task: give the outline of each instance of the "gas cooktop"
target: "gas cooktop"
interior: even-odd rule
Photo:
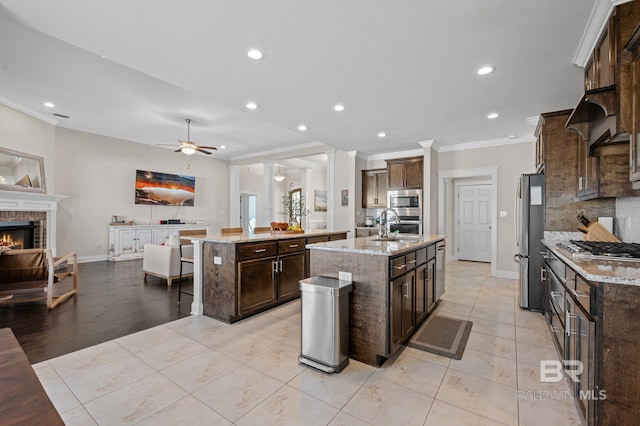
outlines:
[[[564,249],[572,253],[573,257],[582,257],[596,259],[625,260],[640,260],[640,244],[636,243],[610,242],[591,241],[572,240],[568,243],[560,243],[559,245]]]

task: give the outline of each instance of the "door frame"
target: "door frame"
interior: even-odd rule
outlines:
[[[251,191],[240,191],[238,199],[238,220],[239,226],[243,226],[242,221],[243,208],[241,200],[243,196],[256,196],[256,226],[262,226],[261,221],[261,197],[259,192]]]
[[[456,179],[467,179],[471,178],[482,179],[489,181],[491,186],[492,208],[492,223],[496,225],[492,226],[491,233],[492,242],[491,245],[491,272],[492,276],[498,276],[497,272],[497,206],[497,189],[498,167],[488,167],[484,168],[478,168],[451,170],[438,170],[438,233],[441,235],[446,235],[447,224],[446,211],[446,204],[447,200],[445,184],[451,181],[455,182]],[[448,261],[457,259],[457,254],[448,254]]]
[[[459,243],[460,231],[459,233],[460,221],[459,209],[460,207],[459,192],[461,186],[480,186],[478,185],[488,186],[490,191],[491,197],[493,196],[491,189],[491,181],[487,179],[480,179],[470,178],[468,179],[462,178],[454,180],[454,221],[455,237],[453,240],[454,245],[453,249],[456,258],[458,258],[459,248]],[[494,224],[493,213],[491,215],[491,231],[493,231]],[[491,232],[492,246],[493,248],[493,232]],[[491,205],[493,209],[493,200],[491,200]],[[492,259],[494,254],[491,254],[490,262]]]

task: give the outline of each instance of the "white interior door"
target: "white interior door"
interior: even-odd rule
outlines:
[[[240,196],[240,225],[244,231],[253,231],[257,224],[257,195],[245,193],[241,193]]]
[[[485,184],[461,184],[456,184],[457,196],[457,234],[458,260],[486,262],[491,262],[491,217],[491,185]]]

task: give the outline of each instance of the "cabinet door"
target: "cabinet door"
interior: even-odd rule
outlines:
[[[247,261],[238,263],[238,309],[240,315],[244,315],[276,302],[276,270],[277,264],[275,256],[269,258]]]
[[[632,128],[630,152],[630,180],[635,183],[633,188],[638,189],[635,184],[640,184],[640,47],[638,47],[634,53],[635,55],[632,64]]]
[[[593,59],[593,54],[588,63],[585,67],[585,91],[590,90],[596,88],[596,82],[595,63]]]
[[[433,259],[427,263],[426,275],[425,278],[426,305],[427,313],[431,311],[435,306],[436,301],[435,286],[435,260]]]
[[[428,272],[427,265],[423,264],[416,269],[415,274],[415,320],[414,322],[415,326],[419,326],[422,321],[426,318],[428,311],[427,291],[428,285]]]
[[[403,304],[402,309],[402,318],[403,338],[405,338],[413,332],[415,324],[415,313],[414,309],[415,297],[415,285],[416,279],[415,270],[405,275]]]
[[[281,256],[278,261],[278,300],[280,301],[294,298],[300,296],[299,281],[305,278],[305,251],[285,256]]]
[[[390,353],[394,353],[400,345],[404,337],[402,321],[405,295],[405,276],[397,278],[391,282],[391,292],[390,333],[391,340],[390,345]]]
[[[375,197],[376,197],[375,207],[386,207],[387,203],[387,175],[386,170],[385,172],[381,172],[377,174],[375,179],[376,185],[376,193]]]
[[[400,189],[404,188],[405,170],[404,163],[398,162],[388,162],[387,165],[388,189]]]
[[[417,161],[416,160],[405,163],[405,188],[422,188],[423,184],[423,161],[421,160]]]
[[[615,83],[614,76],[615,51],[613,49],[612,50],[610,32],[608,28],[604,30],[604,31],[594,53],[596,64],[595,71],[597,79],[597,86],[598,88],[610,86]],[[612,24],[613,20],[610,21]]]
[[[365,208],[375,206],[377,201],[376,185],[377,175],[363,170],[362,181],[363,190],[362,188],[363,199],[362,206]]]
[[[588,396],[597,396],[595,393],[595,338],[596,340],[595,322],[589,320],[582,310],[577,309],[576,316],[577,350],[576,359],[580,361],[583,368],[577,383],[576,393],[579,397],[578,404],[582,413],[588,424],[594,424],[589,421],[594,415],[594,400]]]
[[[597,197],[598,177],[598,157],[592,157],[588,156],[588,142],[580,139],[578,143],[578,188],[577,195],[580,200],[585,200]]]
[[[140,229],[136,231],[136,252],[144,252],[144,245],[147,243],[151,243],[153,237],[151,229]]]
[[[136,231],[133,229],[117,229],[117,235],[119,251],[116,255],[134,253],[136,250]]]
[[[169,230],[167,229],[160,228],[158,229],[154,229],[153,232],[153,243],[157,244],[161,244],[165,243],[169,236]]]

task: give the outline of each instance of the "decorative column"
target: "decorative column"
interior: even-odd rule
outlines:
[[[423,193],[422,197],[423,207],[423,235],[430,235],[432,230],[432,217],[437,219],[437,207],[436,203],[437,197],[437,190],[435,186],[432,188],[437,182],[434,176],[432,179],[432,173],[437,173],[437,170],[432,171],[431,166],[432,158],[433,140],[418,142],[424,148],[423,171]],[[432,231],[436,231],[435,226],[434,226]]]
[[[335,155],[336,149],[325,151],[325,153],[327,156],[327,230],[333,231],[335,226]]]
[[[229,217],[229,227],[240,227],[240,189],[239,182],[240,166],[234,165],[229,165],[229,198],[230,196],[229,204],[230,208]]]
[[[310,210],[314,209],[310,203],[314,202],[313,201],[313,196],[312,192],[310,188],[311,175],[312,171],[311,169],[301,169],[301,188],[303,188],[305,200],[305,206]],[[309,230],[310,224],[309,217],[308,215],[301,218],[301,227],[306,230]]]
[[[268,226],[274,219],[273,209],[274,199],[273,177],[274,163],[273,161],[263,161],[263,184],[262,195],[264,198],[262,204],[263,213],[262,216],[262,222],[261,226]]]
[[[347,229],[351,229],[354,230],[357,222],[356,209],[358,197],[359,193],[357,191],[359,176],[356,172],[356,165],[357,151],[348,151],[348,165],[347,176],[349,177],[348,188],[348,203],[347,208],[349,221]]]

